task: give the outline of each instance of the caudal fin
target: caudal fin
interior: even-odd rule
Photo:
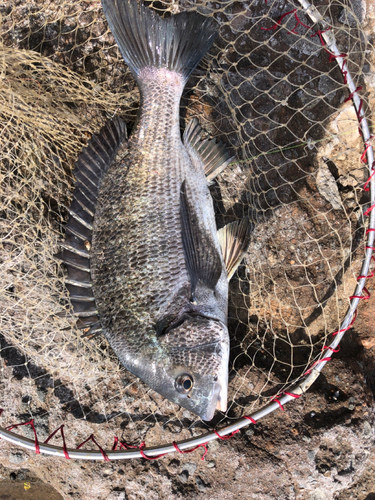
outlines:
[[[203,16],[196,12],[183,12],[165,19],[161,17],[149,8],[138,4],[136,0],[102,0],[102,6],[110,28],[125,60],[136,80],[141,69],[146,67],[167,68],[183,75],[186,80],[202,58],[212,45],[217,35],[217,23],[211,18]]]

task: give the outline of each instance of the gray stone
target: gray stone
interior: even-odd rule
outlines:
[[[341,23],[347,25],[351,27],[355,27],[364,21],[366,14],[366,2],[363,0],[352,0],[350,1],[352,11],[344,7],[341,11],[338,20]]]
[[[13,450],[15,451],[11,451],[9,455],[9,462],[10,462],[14,464],[18,464],[23,462],[27,460],[28,458],[29,457],[22,452],[24,451],[18,450]]]
[[[326,199],[332,206],[333,209],[338,210],[342,210],[343,208],[338,188],[336,182],[327,165],[324,162],[319,168],[316,178],[316,182],[318,190],[322,197]]]
[[[175,459],[172,459],[167,466],[167,469],[170,474],[173,475],[177,474],[179,466],[179,461]]]
[[[326,75],[322,75],[319,80],[319,84],[318,87],[320,91],[324,94],[326,98],[330,101],[335,97],[337,89],[338,89],[339,85],[333,79]]]
[[[45,402],[46,397],[47,393],[45,390],[38,389],[37,392],[38,397],[41,402]]]
[[[189,473],[185,470],[184,471],[183,470],[179,476],[178,476],[180,480],[182,483],[186,483],[189,477]]]
[[[207,464],[207,468],[214,468],[216,466],[216,462],[214,461],[209,461]]]
[[[126,496],[125,491],[113,491],[111,492],[110,492],[107,498],[107,500],[126,500]]]
[[[206,486],[203,480],[198,476],[196,479],[196,483],[199,491],[204,492],[206,490]]]
[[[373,434],[372,428],[369,422],[365,421],[363,427],[363,429],[362,434],[363,438],[367,439],[371,439],[371,438]]]
[[[310,496],[310,500],[329,500],[330,496],[329,495],[325,490],[321,489],[318,489],[313,492],[312,492]]]
[[[311,450],[309,450],[307,454],[308,455],[308,459],[311,461],[313,461],[315,457],[315,452]]]
[[[195,472],[197,468],[197,464],[192,462],[189,462],[183,465],[183,471],[187,471],[189,475],[193,475]]]

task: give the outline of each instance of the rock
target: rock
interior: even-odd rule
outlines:
[[[370,337],[368,338],[360,339],[361,346],[362,344],[365,349],[371,349],[375,347],[375,337]]]
[[[126,500],[127,496],[126,498],[125,490],[119,491],[115,490],[111,492],[110,492],[107,498],[107,500]]]
[[[207,488],[205,483],[204,482],[201,477],[198,476],[196,479],[196,483],[199,491],[203,492],[206,491]]]
[[[11,451],[9,455],[9,462],[14,463],[12,464],[17,464],[21,463],[25,461],[29,458],[25,453],[24,451],[20,450],[13,450],[15,451]]]
[[[185,470],[184,471],[183,470],[179,476],[178,476],[180,480],[182,483],[186,483],[189,477],[189,473]]]
[[[183,465],[183,471],[187,471],[189,475],[193,475],[195,472],[197,468],[197,464],[193,462],[189,462]]]
[[[364,439],[371,439],[373,435],[373,430],[369,422],[365,421],[363,426],[362,435]]]
[[[180,462],[176,459],[172,459],[167,466],[167,469],[170,474],[173,475],[177,474]]]
[[[325,491],[322,489],[318,489],[313,492],[312,492],[310,496],[310,500],[330,500],[330,498],[326,491]]]
[[[337,90],[337,85],[335,81],[333,79],[326,75],[322,75],[319,80],[319,83],[318,87],[322,94],[326,96],[327,101],[332,101],[334,98],[336,94]]]
[[[41,402],[45,402],[46,397],[47,395],[47,391],[42,389],[38,389],[37,392],[38,397]]]
[[[342,210],[343,208],[338,188],[335,180],[327,165],[324,162],[319,168],[316,179],[316,182],[319,193],[332,205],[333,209],[338,210]]]
[[[340,23],[347,25],[351,27],[356,27],[357,23],[357,21],[356,19],[351,12],[344,8],[345,9],[342,9],[341,13],[338,19]]]

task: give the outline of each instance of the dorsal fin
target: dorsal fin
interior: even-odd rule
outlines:
[[[250,237],[252,226],[248,218],[247,217],[226,225],[218,231],[218,236],[222,251],[224,261],[227,269],[228,277],[228,281],[230,280],[243,258],[248,248],[250,241]]]
[[[201,140],[203,132],[197,119],[193,118],[188,124],[184,132],[183,138],[185,147],[189,150],[189,146],[199,155],[204,165],[207,182],[210,183],[218,175],[223,171],[234,158],[229,155],[224,144],[220,142],[217,143],[215,139],[209,140]]]
[[[74,312],[79,318],[77,324],[78,328],[90,328],[90,335],[98,332],[99,319],[91,286],[90,265],[90,253],[93,223],[98,193],[101,181],[105,173],[114,160],[120,146],[127,136],[125,123],[120,118],[115,118],[104,125],[99,134],[93,136],[78,158],[73,172],[76,178],[76,185],[71,206],[68,209],[70,216],[66,226],[65,241],[61,244],[63,251],[55,256],[64,262],[67,268],[68,276],[65,283],[69,293]],[[95,326],[95,332],[92,332],[91,326]]]

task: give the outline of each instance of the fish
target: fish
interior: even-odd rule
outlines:
[[[250,224],[246,218],[217,230],[213,202],[208,186],[233,160],[223,144],[213,139],[203,139],[203,130],[195,117],[188,123],[181,138],[180,121],[180,99],[189,76],[215,41],[218,30],[217,21],[196,12],[183,12],[164,19],[151,9],[135,0],[102,0],[103,9],[113,35],[140,91],[140,106],[135,124],[129,137],[126,124],[117,116],[108,122],[98,134],[93,136],[78,158],[74,171],[76,184],[61,252],[58,256],[67,266],[66,283],[74,312],[78,317],[77,326],[85,330],[87,336],[104,335],[123,366],[164,397],[207,421],[212,419],[216,409],[225,412],[227,408],[228,374],[230,343],[227,323],[228,305],[228,282],[245,254],[250,240]],[[121,161],[116,158],[120,147],[124,154]]]

